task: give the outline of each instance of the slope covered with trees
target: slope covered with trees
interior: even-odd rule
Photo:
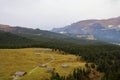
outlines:
[[[0,48],[15,48],[28,47],[33,44],[31,43],[35,41],[28,39],[24,37],[19,36],[11,33],[7,32],[0,31]]]
[[[119,80],[120,78],[120,66],[119,68],[120,64],[120,46],[109,44],[103,43],[99,44],[101,43],[87,44],[81,44],[78,42],[74,42],[73,40],[73,42],[69,40],[58,39],[52,38],[54,39],[39,37],[39,39],[38,40],[33,38],[27,37],[23,37],[13,34],[5,32],[2,32],[1,30],[0,35],[0,48],[16,48],[31,47],[35,47],[50,48],[54,50],[58,50],[64,52],[62,51],[69,53],[80,56],[82,56],[82,59],[86,60],[87,62],[91,62],[96,64],[97,66],[97,70],[106,74],[104,76],[102,79],[103,80]],[[79,79],[70,79],[73,80],[81,80]],[[81,72],[80,74],[76,73],[78,74],[76,75],[81,75]],[[86,78],[84,79],[88,80],[90,79]],[[63,79],[59,79],[60,80],[65,80]],[[55,79],[55,80],[59,80],[57,79]],[[85,77],[84,74],[83,76]],[[38,38],[37,36],[36,38]]]

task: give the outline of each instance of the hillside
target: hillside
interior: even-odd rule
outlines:
[[[67,46],[67,45],[86,44],[101,43],[101,42],[94,40],[87,40],[83,38],[77,38],[72,35],[60,34],[47,31],[45,31],[37,29],[26,28],[20,27],[13,27],[6,25],[0,25],[1,34],[0,35],[1,35],[0,48],[16,48],[31,47],[37,47],[50,48],[54,48],[52,47],[56,48],[60,47],[64,45]]]
[[[51,32],[38,29],[27,28],[18,26],[12,26],[0,24],[0,30],[3,31],[13,33],[17,34],[16,33],[29,34],[39,35],[43,35],[53,37],[66,37],[60,34]]]
[[[119,44],[120,40],[120,34],[119,36],[120,32],[120,17],[116,17],[118,18],[114,18],[99,20],[92,19],[90,20],[85,20],[77,22],[62,28],[55,28],[51,31],[59,33],[74,34],[80,34],[84,35],[89,34],[87,35],[92,35],[98,40],[106,41],[111,42],[118,42]]]
[[[10,48],[14,47],[15,48],[28,46],[32,45],[32,44],[34,41],[30,39],[28,39],[24,37],[20,36],[7,32],[0,31],[0,47],[3,48],[5,47],[8,48],[6,47]]]
[[[96,41],[91,41],[87,40],[79,39],[63,36],[64,37],[58,37],[60,36],[56,37],[55,36],[51,37],[53,36],[43,35],[28,34],[20,33],[12,33],[8,32],[0,31],[0,48],[21,48],[28,47],[26,48],[31,47],[35,47],[50,48],[59,48],[63,46],[74,45],[82,44],[86,44],[101,43]]]

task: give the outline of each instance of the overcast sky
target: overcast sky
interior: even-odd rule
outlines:
[[[34,28],[38,28],[46,30],[50,30],[50,29],[59,27],[63,27],[70,24],[81,20],[92,19],[103,19],[120,16],[120,0],[0,0],[0,24],[6,24],[14,26],[20,26]]]

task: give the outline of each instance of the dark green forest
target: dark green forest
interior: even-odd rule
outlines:
[[[97,65],[97,71],[103,72],[104,74],[103,78],[100,80],[119,80],[120,78],[120,46],[99,42],[91,42],[84,40],[80,40],[80,41],[76,39],[70,38],[51,38],[43,36],[29,35],[19,34],[13,34],[6,32],[4,32],[0,31],[0,48],[4,49],[5,48],[26,48],[33,47],[40,48],[38,47],[47,48],[51,48],[54,52],[54,50],[58,50],[62,52],[64,51],[65,52],[79,56],[82,56],[82,59],[88,62],[88,63],[91,62]],[[51,80],[88,80],[90,79],[86,76],[89,74],[89,71],[85,71],[80,68],[73,70],[73,73],[66,77],[62,76],[61,76],[57,73],[53,73]]]

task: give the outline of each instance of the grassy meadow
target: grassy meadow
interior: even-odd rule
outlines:
[[[23,71],[28,73],[24,76],[19,78],[21,80],[45,80],[45,78],[49,78],[51,74],[52,73],[48,73],[47,70],[49,68],[55,68],[55,72],[57,72],[61,75],[66,75],[66,76],[72,72],[74,68],[81,67],[79,66],[84,67],[85,63],[85,62],[79,59],[79,61],[77,56],[68,54],[64,54],[64,55],[62,54],[58,51],[52,51],[51,49],[35,48],[26,48],[22,49],[0,49],[0,80],[13,80],[13,79],[12,75],[16,72],[19,71]],[[39,67],[40,64],[47,64],[47,67],[45,68]],[[66,64],[70,67],[66,68],[62,68],[61,64]],[[51,61],[53,62],[50,62]]]

